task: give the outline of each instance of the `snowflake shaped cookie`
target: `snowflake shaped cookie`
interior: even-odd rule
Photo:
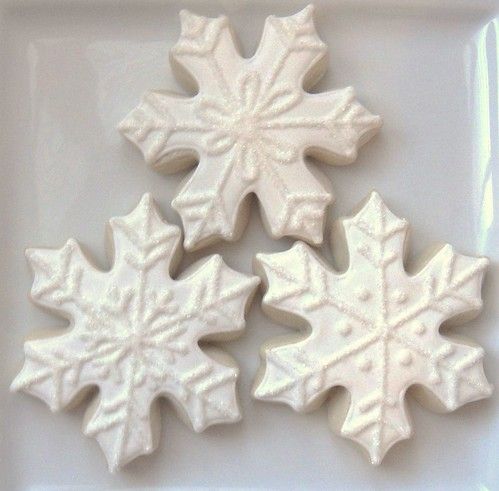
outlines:
[[[304,319],[311,327],[310,336],[290,344],[269,343],[264,349],[265,367],[257,378],[254,394],[257,399],[287,403],[297,411],[311,410],[322,404],[333,386],[343,386],[343,414],[333,399],[330,407],[331,425],[343,435],[361,444],[369,453],[372,464],[378,464],[393,444],[410,436],[412,430],[405,404],[405,392],[411,386],[416,384],[427,403],[431,394],[434,409],[449,411],[469,402],[489,396],[492,390],[485,377],[482,365],[483,349],[439,334],[441,323],[457,316],[469,318],[481,308],[481,282],[488,260],[460,255],[446,244],[415,274],[406,274],[403,261],[408,223],[394,216],[375,192],[357,215],[340,221],[338,230],[345,235],[348,246],[349,268],[343,273],[334,272],[305,244],[297,243],[288,251],[270,255],[257,255],[256,264],[269,286],[262,304],[268,312],[289,323],[297,318]]]
[[[244,328],[244,309],[259,280],[237,273],[225,265],[220,256],[212,256],[175,281],[168,274],[180,257],[181,234],[178,227],[163,222],[150,196],[146,194],[133,212],[124,217],[111,219],[110,226],[113,241],[114,261],[110,271],[100,271],[91,264],[74,240],[70,240],[60,249],[32,249],[27,251],[27,257],[35,276],[31,297],[36,304],[50,309],[70,320],[71,330],[61,335],[25,342],[25,365],[12,384],[11,390],[23,390],[43,400],[55,411],[65,407],[87,388],[98,387],[99,394],[86,412],[84,434],[96,437],[104,452],[112,471],[140,455],[152,452],[158,443],[159,421],[157,397],[171,398],[183,419],[198,432],[213,424],[240,420],[235,388],[238,371],[234,364],[218,355],[208,356],[198,345],[199,339],[215,335],[227,337],[235,336]]]
[[[208,18],[181,11],[181,37],[171,51],[171,63],[184,80],[200,90],[195,97],[187,97],[164,91],[147,91],[139,105],[120,123],[119,130],[141,149],[147,162],[168,172],[174,172],[199,160],[199,165],[172,203],[181,216],[186,233],[184,245],[188,250],[200,247],[218,238],[235,241],[242,233],[248,204],[247,195],[255,193],[261,204],[265,226],[273,237],[292,236],[314,243],[321,243],[325,209],[333,198],[326,177],[312,174],[304,160],[305,153],[333,164],[347,164],[355,160],[359,146],[370,138],[381,125],[380,118],[371,114],[355,100],[352,87],[312,95],[303,90],[315,83],[325,71],[326,46],[318,37],[313,24],[313,7],[309,6],[296,14],[281,18],[270,16],[266,21],[261,42],[255,55],[249,59],[243,58],[238,51],[227,17]]]

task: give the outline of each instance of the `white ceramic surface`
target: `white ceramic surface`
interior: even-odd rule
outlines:
[[[137,459],[118,474],[110,476],[96,442],[79,433],[83,408],[55,415],[33,397],[8,393],[8,386],[22,364],[22,339],[34,329],[64,325],[58,319],[37,309],[26,300],[32,280],[24,256],[25,247],[60,246],[71,236],[89,248],[104,267],[103,226],[111,216],[126,214],[146,191],[151,191],[167,220],[180,225],[179,216],[168,206],[183,175],[163,176],[146,167],[138,151],[114,129],[146,89],[168,87],[182,93],[168,66],[168,50],[179,36],[178,10],[185,7],[205,15],[227,14],[238,33],[245,55],[251,55],[260,39],[264,20],[269,14],[290,15],[307,3],[292,1],[100,1],[3,0],[0,4],[0,163],[2,170],[0,201],[0,306],[0,463],[1,489],[57,490],[222,487],[393,489],[497,489],[499,485],[499,396],[467,405],[452,414],[438,415],[408,402],[417,432],[413,438],[398,444],[378,468],[371,467],[352,443],[329,433],[325,407],[304,417],[286,407],[251,400],[250,388],[259,363],[258,348],[265,340],[290,331],[263,316],[257,299],[248,316],[246,335],[223,346],[241,366],[239,391],[244,419],[240,424],[214,427],[195,435],[170,411],[163,411],[161,445],[153,455]],[[499,361],[499,228],[496,202],[499,165],[498,124],[498,70],[499,2],[491,0],[351,0],[315,1],[317,31],[329,47],[329,69],[314,91],[354,85],[359,101],[384,118],[384,126],[350,167],[321,169],[331,177],[336,198],[329,217],[345,215],[375,187],[391,207],[412,220],[411,253],[415,256],[435,241],[450,242],[463,254],[490,256],[491,264],[483,286],[484,311],[478,318],[455,329],[485,347],[485,371],[492,384],[498,385]],[[185,256],[180,270],[201,257],[218,251],[231,268],[250,273],[253,253],[288,250],[292,240],[270,240],[254,206],[248,226],[240,242],[216,245]],[[329,258],[328,246],[321,251]]]

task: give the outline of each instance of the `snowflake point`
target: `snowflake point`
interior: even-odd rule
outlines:
[[[188,37],[194,37],[194,35],[198,33],[199,29],[201,28],[206,17],[196,14],[187,9],[180,9],[179,15],[181,26],[181,35]]]
[[[370,204],[375,206],[379,205],[384,206],[386,206],[381,196],[376,190],[372,190],[369,194],[369,196],[366,204]]]
[[[207,427],[207,424],[203,421],[193,421],[192,426],[194,432],[199,433],[203,432]]]
[[[36,248],[29,248],[25,249],[25,256],[29,263],[31,264],[31,262],[34,258],[36,256],[37,250]]]
[[[185,234],[183,244],[184,249],[188,251],[192,251],[196,250],[197,243],[195,239],[191,236],[188,236],[186,232],[186,236]]]
[[[133,114],[135,114],[135,110],[131,111],[118,123],[117,128],[120,133],[128,139],[132,141],[131,136],[131,132],[136,129],[136,125],[133,119]]]
[[[490,264],[490,259],[487,257],[481,257],[477,258],[477,268],[483,270],[487,269]]]
[[[383,125],[383,120],[381,116],[379,115],[372,115],[371,117],[370,115],[371,121],[370,125],[374,127],[375,130],[380,129]]]
[[[23,389],[26,385],[22,377],[22,372],[20,372],[14,379],[11,383],[9,387],[9,391],[12,393],[17,392]]]
[[[196,19],[201,17],[188,10],[189,9],[181,9],[179,12],[179,16],[181,23],[189,22],[192,19]]]
[[[260,385],[253,390],[253,396],[255,399],[262,400],[265,398],[266,393]]]
[[[315,11],[315,7],[314,4],[310,3],[311,4],[308,4],[302,9],[288,17],[296,20],[300,22],[301,23],[312,21],[313,23],[313,16]]]
[[[266,264],[266,261],[268,261],[269,255],[270,254],[261,253],[257,253],[254,258],[256,263]]]
[[[112,458],[107,460],[108,468],[109,472],[114,475],[115,474],[120,470],[123,464],[121,463],[117,457]]]
[[[248,279],[248,284],[249,288],[254,289],[260,285],[261,281],[261,279],[257,276],[255,276]]]
[[[305,17],[309,17],[312,16],[316,9],[314,4],[313,3],[309,3],[306,5],[300,10],[294,14],[291,15],[296,15],[301,14]]]
[[[56,402],[54,401],[49,404],[49,408],[51,412],[55,414],[61,410],[61,406]]]
[[[150,192],[146,192],[142,196],[136,209],[144,209],[145,213],[149,213],[151,209],[151,207],[155,206],[155,203]]]
[[[347,86],[343,89],[345,96],[346,100],[351,101],[356,96],[356,92],[354,87],[350,85],[348,86]]]
[[[66,241],[66,242],[60,250],[61,252],[66,253],[70,253],[81,250],[81,248],[79,244],[75,239],[71,238]]]
[[[312,4],[307,4],[304,8],[293,14],[289,16],[280,17],[283,19],[287,19],[295,21],[299,24],[310,24],[314,27],[314,18],[313,18],[315,10],[315,6]]]

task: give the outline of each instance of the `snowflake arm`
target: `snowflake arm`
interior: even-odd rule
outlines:
[[[373,392],[368,389],[358,390],[352,388],[349,392],[350,398],[348,411],[340,430],[341,435],[354,441],[363,447],[369,456],[371,463],[375,465],[380,464],[387,452],[396,443],[412,436],[412,428],[405,400],[405,393],[401,392],[399,397],[395,399],[388,397],[381,391]],[[330,408],[332,413],[335,408]],[[331,426],[335,427],[334,421]]]
[[[11,385],[12,390],[22,390],[44,401],[50,408],[54,412],[67,406],[85,386],[90,386],[95,379],[95,375],[91,365],[87,363],[86,357],[79,353],[78,339],[70,333],[53,338],[33,340],[25,343],[25,352],[26,360],[23,368]]]
[[[267,192],[266,186],[257,181],[250,186],[236,177],[231,171],[236,162],[236,158],[230,161],[227,168],[219,175],[212,172],[210,162],[215,162],[211,156],[203,160],[204,165],[199,167],[172,202],[172,206],[181,216],[186,234],[184,242],[187,249],[196,249],[220,237],[236,240],[242,232],[247,212],[242,210],[249,205],[245,201],[250,191],[256,192],[260,198],[265,227],[273,237],[278,238],[288,235],[310,240],[315,243],[321,243],[324,220],[324,210],[332,200],[328,185],[320,182],[308,172],[303,172],[305,164],[297,160],[287,163],[284,169],[268,167],[264,168],[265,181],[272,184],[272,193]],[[263,156],[247,154],[240,160],[247,165],[249,174],[255,171],[252,166]],[[233,153],[244,152],[244,149],[236,148]],[[304,186],[308,192],[303,191]]]
[[[140,148],[147,163],[166,172],[175,172],[192,163],[195,159],[193,155],[199,152],[199,139],[208,128],[196,119],[195,107],[198,102],[194,99],[164,91],[149,91],[143,96],[139,106],[131,111],[119,126],[121,133]]]
[[[156,446],[159,421],[155,402],[158,397],[170,397],[186,421],[197,431],[216,423],[237,421],[240,417],[235,386],[238,371],[233,363],[211,357],[199,347],[198,340],[219,335],[219,339],[240,333],[244,326],[244,311],[258,282],[258,278],[249,278],[227,267],[218,255],[194,266],[186,277],[173,280],[170,276],[180,256],[180,229],[164,223],[150,195],[145,195],[135,210],[125,217],[111,219],[109,224],[112,238],[113,267],[105,272],[96,270],[81,252],[76,242],[71,240],[59,250],[43,249],[28,250],[27,256],[35,276],[31,297],[37,304],[50,308],[71,321],[71,329],[62,335],[25,342],[25,364],[11,386],[11,390],[23,390],[45,401],[53,411],[62,409],[91,387],[97,387],[99,392],[89,408],[85,418],[84,433],[97,439],[107,458],[110,470],[115,470],[140,455],[152,452]]]
[[[81,290],[82,276],[83,271],[86,270],[89,281],[94,282],[99,280],[99,272],[90,264],[76,241],[70,238],[61,249],[27,249],[26,257],[34,275],[34,279],[31,291],[31,297],[36,304],[64,314],[71,319],[80,312],[80,307],[75,299]]]
[[[237,334],[244,326],[244,313],[250,297],[259,283],[257,277],[250,278],[233,270],[226,265],[220,255],[214,255],[201,264],[194,265],[195,271],[185,278],[179,278],[179,288],[191,294],[187,311],[196,312],[196,317],[206,322],[202,337],[218,334],[229,335],[233,333]],[[194,337],[193,341],[199,341],[201,337]]]
[[[355,92],[353,86],[342,89],[314,94],[304,93],[302,102],[294,106],[282,117],[274,121],[266,122],[266,127],[277,136],[280,131],[285,130],[289,132],[289,137],[303,154],[308,154],[336,165],[350,164],[356,160],[359,146],[370,140],[381,126],[381,118],[368,112],[355,98]]]
[[[283,81],[290,84],[293,88],[300,89],[304,86],[308,88],[314,84],[324,73],[327,47],[318,36],[313,22],[314,6],[309,5],[295,14],[287,17],[269,16],[266,20],[260,44],[252,60],[262,66],[271,67],[265,80],[267,87]]]
[[[486,258],[475,258],[459,254],[448,244],[441,248],[421,270],[412,279],[413,283],[422,285],[421,293],[423,298],[422,302],[416,305],[409,312],[405,312],[396,317],[394,322],[402,324],[410,318],[424,322],[424,318],[428,311],[438,315],[441,323],[456,316],[480,311],[483,305],[481,297],[481,286],[485,270],[489,262]]]
[[[449,246],[444,246],[416,274],[408,275],[404,268],[404,253],[408,224],[391,213],[377,193],[373,193],[357,214],[340,221],[348,246],[349,266],[345,273],[337,273],[330,269],[304,244],[297,244],[286,252],[270,255],[257,255],[256,268],[269,286],[263,301],[264,309],[287,323],[289,313],[304,319],[312,329],[306,338],[291,344],[271,345],[264,352],[265,365],[256,381],[254,396],[259,399],[286,403],[299,411],[312,410],[322,402],[331,387],[344,386],[350,395],[349,407],[341,427],[341,434],[360,443],[368,451],[372,463],[378,464],[392,445],[410,436],[412,430],[405,404],[405,394],[409,387],[416,385],[435,396],[444,410],[453,410],[463,404],[489,396],[492,390],[484,375],[482,362],[483,350],[442,335],[438,330],[444,321],[476,313],[481,307],[480,288],[487,260],[460,255]],[[331,408],[334,422],[342,418]]]
[[[312,174],[304,162],[305,155],[312,155],[334,164],[352,163],[359,148],[380,128],[380,118],[371,114],[354,99],[353,89],[349,88],[314,95],[304,92],[324,73],[326,48],[316,33],[312,18],[313,8],[309,6],[292,16],[280,18],[272,16],[267,19],[259,48],[252,58],[244,59],[237,49],[226,17],[207,18],[181,11],[182,30],[180,38],[171,53],[172,66],[196,81],[199,93],[191,98],[155,91],[147,92],[140,105],[119,124],[120,131],[141,149],[147,162],[171,172],[199,160],[193,175],[172,204],[181,216],[186,231],[185,248],[194,249],[218,239],[236,240],[245,224],[238,217],[245,214],[242,204],[248,194],[257,194],[269,233],[276,238],[288,235],[316,244],[321,243],[325,209],[332,200],[330,186]]]
[[[188,370],[182,377],[176,387],[165,385],[162,389],[168,397],[174,396],[174,402],[180,410],[179,413],[187,423],[194,431],[199,432],[214,424],[236,422],[240,420],[241,416],[238,406],[236,387],[236,382],[239,372],[233,363],[226,365],[215,361],[198,349],[200,362],[196,369]]]
[[[235,161],[230,161],[227,167],[219,175],[210,171],[216,163],[213,157],[207,156],[202,159],[202,163],[181,190],[177,196],[172,202],[172,206],[181,216],[185,232],[184,246],[190,250],[195,249],[214,241],[218,237],[228,237],[232,240],[236,240],[242,231],[236,224],[240,219],[239,211],[246,195],[246,186],[231,173]]]
[[[356,322],[365,325],[370,324],[364,309],[360,309],[352,303],[348,292],[344,290],[342,283],[346,278],[336,273],[324,263],[314,251],[304,243],[296,242],[289,251],[270,255],[260,254],[256,256],[255,267],[268,287],[263,302],[263,308],[275,309],[282,312],[289,312],[306,319],[323,308],[335,310],[339,315],[343,315]]]
[[[157,443],[153,433],[158,431],[159,419],[156,406],[157,402],[150,399],[150,391],[145,382],[146,377],[138,368],[139,362],[134,360],[129,365],[126,372],[119,376],[118,380],[109,381],[100,388],[101,393],[107,396],[94,399],[87,409],[84,420],[83,431],[86,436],[95,438],[98,442],[107,458],[109,470],[114,472],[138,456],[152,453]]]
[[[181,33],[180,38],[172,48],[170,54],[170,60],[181,69],[185,70],[184,74],[192,78],[188,81],[197,85],[201,94],[205,93],[215,97],[225,99],[230,96],[232,89],[227,74],[233,71],[239,71],[243,62],[236,45],[234,36],[227,16],[223,15],[216,18],[210,18],[196,15],[186,10],[180,10]]]
[[[147,274],[155,278],[170,272],[175,268],[180,256],[180,233],[177,226],[165,224],[161,217],[150,194],[145,194],[136,209],[125,217],[112,218],[109,223],[112,235],[112,249],[114,257],[114,262],[123,265],[121,273],[125,275],[132,271],[142,275]]]

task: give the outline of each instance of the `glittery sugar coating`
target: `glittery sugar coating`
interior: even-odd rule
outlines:
[[[212,335],[235,336],[244,328],[244,309],[259,279],[238,273],[226,266],[220,256],[214,255],[190,269],[188,276],[174,280],[168,275],[179,256],[181,234],[178,227],[163,222],[150,196],[146,194],[134,211],[127,216],[110,220],[115,256],[112,268],[105,272],[98,270],[90,263],[74,240],[69,240],[61,249],[29,249],[26,255],[35,276],[31,297],[36,304],[49,308],[70,320],[71,329],[57,336],[25,342],[25,365],[11,385],[11,390],[23,390],[43,400],[55,411],[67,406],[84,389],[97,385],[99,394],[87,412],[84,425],[85,434],[96,438],[105,452],[111,472],[140,455],[152,452],[158,441],[159,424],[157,411],[150,410],[157,398],[163,396],[172,399],[183,417],[198,432],[213,424],[240,420],[235,388],[238,372],[233,363],[222,363],[207,355],[198,345],[199,339]]]
[[[148,91],[140,103],[120,124],[119,130],[140,148],[147,162],[171,172],[199,160],[199,165],[171,204],[181,216],[186,234],[184,246],[189,249],[200,247],[216,239],[235,240],[243,230],[247,195],[255,192],[261,205],[265,225],[272,237],[292,236],[314,243],[321,243],[325,209],[332,200],[329,182],[316,171],[312,173],[304,161],[304,155],[309,154],[333,164],[345,164],[355,161],[358,147],[374,135],[381,123],[380,118],[371,114],[356,101],[352,87],[312,94],[303,91],[315,83],[325,71],[326,47],[314,30],[312,5],[295,14],[281,18],[267,17],[261,42],[255,55],[249,59],[243,58],[237,49],[227,17],[208,18],[181,11],[181,37],[171,51],[172,65],[183,78],[194,83],[200,91],[193,97],[185,97],[164,91]]]
[[[398,441],[408,438],[412,430],[404,402],[406,390],[415,384],[423,387],[436,398],[441,409],[450,411],[468,402],[488,397],[492,389],[485,377],[482,364],[483,348],[456,341],[439,333],[439,328],[445,320],[479,311],[482,305],[480,292],[482,279],[488,260],[460,255],[449,245],[445,245],[414,275],[407,275],[403,263],[404,247],[408,225],[390,212],[377,193],[373,193],[357,215],[340,221],[348,246],[349,268],[340,274],[331,269],[305,244],[297,243],[288,251],[270,255],[257,255],[256,266],[268,284],[268,290],[263,300],[264,309],[286,323],[292,315],[304,319],[311,327],[310,335],[301,341],[282,345],[271,343],[264,350],[265,366],[257,380],[254,391],[255,398],[286,403],[298,411],[311,410],[321,404],[333,386],[344,386],[350,395],[347,416],[336,414],[334,398],[330,406],[331,422],[334,429],[341,427],[341,434],[359,443],[368,451],[372,464],[379,464],[390,447]]]

